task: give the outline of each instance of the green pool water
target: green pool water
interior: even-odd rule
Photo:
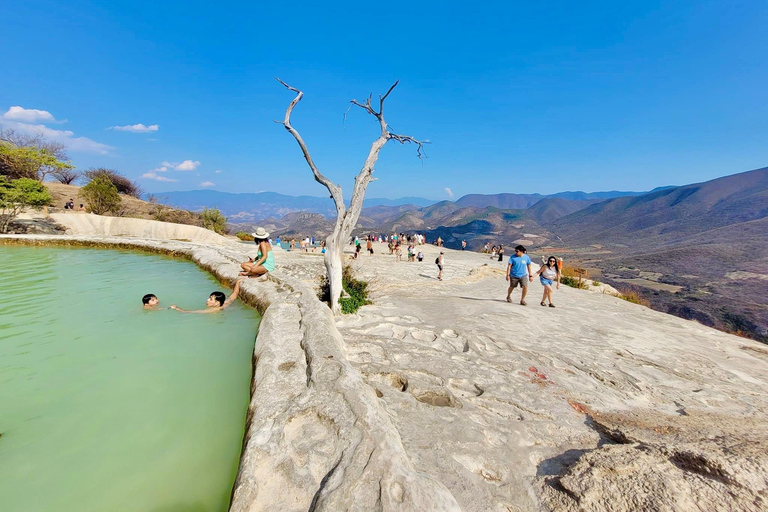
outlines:
[[[210,512],[226,510],[238,465],[250,388],[251,358],[259,318],[256,312],[239,301],[226,310],[212,315],[191,315],[169,310],[143,311],[140,299],[146,293],[156,293],[164,307],[174,303],[185,309],[202,309],[211,290],[230,291],[191,262],[128,251],[11,246],[0,246],[0,508],[3,512],[72,511]]]

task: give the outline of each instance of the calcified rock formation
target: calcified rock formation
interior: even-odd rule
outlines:
[[[503,264],[474,253],[446,251],[444,281],[438,283],[432,261],[439,249],[426,245],[424,263],[396,262],[376,245],[376,254],[352,262],[358,275],[372,284],[375,303],[338,320],[314,298],[313,287],[325,270],[320,255],[277,252],[277,270],[265,281],[249,280],[244,287],[245,299],[265,311],[254,354],[254,375],[243,456],[233,495],[232,511],[319,510],[610,511],[765,511],[768,492],[768,350],[766,346],[598,293],[564,287],[555,293],[557,308],[539,307],[540,285],[532,283],[527,307],[504,302]],[[73,238],[32,236],[7,239],[135,246],[189,257],[227,282],[233,280],[249,246],[239,244],[212,246],[164,240],[153,241],[97,236]]]

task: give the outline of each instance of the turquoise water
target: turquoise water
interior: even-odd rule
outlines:
[[[68,511],[155,512],[226,511],[238,464],[250,388],[251,358],[259,315],[239,301],[223,312],[207,315],[184,314],[171,310],[143,311],[140,299],[146,293],[156,293],[164,307],[174,303],[185,309],[202,309],[211,290],[231,292],[191,262],[128,251],[0,246],[0,477],[0,509],[4,512]]]

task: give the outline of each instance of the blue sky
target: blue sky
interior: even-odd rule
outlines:
[[[292,119],[322,171],[342,186],[347,197],[378,129],[374,118],[355,108],[343,119],[351,99],[382,93],[397,79],[402,80],[385,105],[385,116],[395,131],[430,141],[426,160],[418,160],[414,148],[390,142],[381,154],[367,197],[419,196],[443,200],[469,193],[646,190],[662,185],[697,182],[768,165],[768,36],[768,5],[765,1],[615,2],[416,2],[412,4],[345,2],[254,2],[242,3],[114,1],[0,1],[0,30],[6,43],[0,46],[0,124],[18,129],[41,130],[67,144],[74,164],[81,170],[95,165],[117,169],[154,192],[208,188],[225,191],[325,195],[313,179],[293,138],[277,123],[293,96],[273,80],[277,76],[306,92]],[[131,131],[111,128],[139,125]]]

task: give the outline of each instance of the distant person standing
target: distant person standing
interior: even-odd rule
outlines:
[[[466,249],[467,245],[467,244],[466,240],[462,240],[461,245],[461,250],[464,251]]]
[[[501,262],[503,261],[504,249],[503,245],[500,245],[498,252],[498,261]]]
[[[546,306],[545,301],[549,300],[549,307],[555,307],[552,301],[552,287],[555,281],[558,290],[560,287],[560,271],[558,267],[557,260],[554,256],[550,256],[547,260],[534,275],[539,275],[541,284],[544,286],[544,291],[541,303],[541,306]]]
[[[435,261],[436,264],[438,268],[439,272],[437,277],[439,281],[442,281],[444,255],[443,251],[441,251]]]
[[[372,241],[370,237],[368,237],[367,242],[367,250],[369,254],[369,256],[373,254],[373,248]]]
[[[525,298],[528,290],[528,283],[533,280],[533,275],[531,267],[531,259],[527,256],[525,247],[519,244],[515,249],[515,254],[510,257],[506,273],[506,280],[509,284],[506,300],[508,302],[512,302],[511,295],[514,289],[519,285],[522,289],[522,294],[520,304],[526,306]]]

